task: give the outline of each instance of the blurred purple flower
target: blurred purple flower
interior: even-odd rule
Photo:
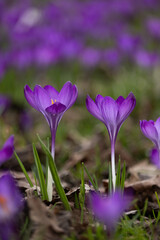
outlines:
[[[125,210],[129,207],[130,204],[132,199],[130,196],[124,195],[119,191],[117,191],[112,194],[108,196],[102,196],[99,194],[95,192],[92,192],[90,195],[90,208],[92,209],[93,213],[98,220],[107,226],[107,230],[110,231],[114,231],[117,223],[118,223],[118,221],[123,214]]]
[[[77,58],[77,57],[79,54],[82,48],[81,44],[79,42],[71,40],[70,41],[66,41],[64,38],[63,46],[61,46],[62,50],[61,48],[62,55],[63,55],[65,59],[70,59]]]
[[[25,132],[27,132],[30,128],[31,130],[32,125],[33,121],[32,123],[32,118],[28,111],[24,110],[20,113],[19,120],[19,125],[21,130]]]
[[[159,169],[160,167],[160,116],[155,122],[151,120],[148,121],[144,120],[140,121],[140,127],[143,134],[155,144],[155,148],[153,148],[150,152],[150,158],[153,164],[155,164]]]
[[[11,102],[10,98],[4,95],[0,95],[0,115],[4,113],[10,105],[11,103]]]
[[[20,69],[32,66],[37,67],[47,67],[58,62],[78,60],[83,65],[90,67],[102,65],[103,49],[111,49],[115,45],[123,51],[118,54],[120,59],[125,60],[129,53],[130,55],[131,59],[141,66],[148,67],[153,67],[157,62],[153,56],[144,56],[140,50],[135,54],[130,54],[133,51],[137,50],[137,40],[133,37],[128,37],[124,32],[131,32],[141,36],[143,42],[150,48],[154,43],[154,37],[160,37],[159,32],[159,19],[156,17],[160,4],[158,0],[143,0],[139,1],[129,0],[120,0],[107,1],[103,0],[95,1],[90,0],[84,1],[75,1],[71,0],[67,1],[61,0],[50,1],[40,5],[35,5],[33,1],[16,1],[12,4],[8,4],[8,2],[3,0],[0,4],[0,11],[1,45],[0,51],[5,53],[7,52],[9,57],[7,67],[3,62],[3,56],[0,66],[0,75],[3,77],[8,67],[12,67]],[[108,63],[109,57],[103,59],[110,66],[118,67],[117,62],[112,54],[111,63]],[[144,20],[141,16],[147,16],[147,26],[148,32],[144,32],[145,26]],[[157,46],[154,45],[156,54],[159,56],[160,52]]]
[[[117,43],[120,49],[127,55],[131,54],[132,53],[140,46],[141,40],[139,36],[132,36],[132,35],[128,33],[124,33],[120,35],[117,40]]]
[[[149,52],[145,50],[140,50],[136,52],[135,51],[134,57],[135,55],[135,60],[139,66],[146,67],[152,67],[156,65],[160,62],[160,57],[156,54],[158,53]]]
[[[87,110],[95,117],[104,123],[107,128],[109,135],[111,143],[111,152],[112,168],[113,188],[115,191],[115,182],[116,178],[115,173],[115,144],[118,132],[121,126],[133,110],[136,104],[136,100],[134,95],[131,92],[125,100],[122,96],[120,96],[115,100],[108,96],[104,97],[100,95],[97,95],[95,102],[88,96],[87,95],[86,102]]]
[[[155,166],[156,164],[156,167],[160,169],[160,153],[159,149],[155,148],[153,148],[150,152],[150,157],[151,161]]]
[[[148,120],[150,121],[144,120],[140,121],[140,127],[143,134],[155,144],[156,148],[160,149],[160,116],[155,122],[152,120]]]
[[[58,60],[59,54],[57,50],[57,49],[52,48],[54,47],[48,46],[43,45],[41,46],[36,47],[36,48],[34,52],[34,59],[36,64],[40,66],[47,66],[51,64],[52,63],[56,62]]]
[[[21,70],[30,66],[33,64],[33,50],[29,49],[28,49],[26,47],[22,49],[15,50],[12,52],[11,53],[11,59],[13,62],[13,66],[16,67]]]
[[[147,24],[147,27],[151,35],[159,39],[160,37],[160,18],[150,18],[152,19],[148,19],[148,20],[146,24]]]
[[[132,16],[130,15],[134,14],[135,7],[132,1],[124,0],[120,2],[121,1],[115,0],[111,2],[112,10],[115,14],[118,14],[124,16],[122,17],[127,16]]]
[[[55,145],[55,141],[56,131],[59,123],[65,111],[66,111],[74,104],[76,100],[78,95],[78,91],[76,86],[71,84],[71,82],[66,82],[62,88],[60,92],[59,92],[53,87],[49,85],[48,85],[43,88],[37,84],[32,92],[28,85],[25,86],[24,91],[24,92],[26,99],[31,106],[42,113],[46,119],[50,127],[52,139],[52,155],[54,159]]]
[[[81,61],[84,66],[86,66],[86,65],[90,67],[92,67],[98,64],[101,58],[101,53],[98,49],[90,48],[86,48],[83,52],[80,58]]]
[[[0,151],[0,165],[2,165],[5,161],[9,160],[12,156],[14,151],[14,136],[12,136],[14,135],[10,136],[3,146],[1,150]]]
[[[4,240],[17,239],[15,234],[16,230],[17,214],[19,213],[23,206],[22,197],[15,183],[14,178],[9,174],[5,174],[7,175],[3,175],[0,179],[0,239]]]
[[[121,57],[119,52],[117,51],[119,50],[113,49],[108,49],[104,51],[103,56],[104,56],[103,58],[104,62],[106,62],[109,67],[115,67],[119,65],[121,60]]]

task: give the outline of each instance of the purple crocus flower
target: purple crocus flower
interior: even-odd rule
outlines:
[[[19,212],[21,209],[23,204],[22,199],[22,197],[15,183],[14,178],[9,174],[5,174],[7,175],[3,175],[0,179],[0,239],[5,240],[13,239],[17,239],[18,238],[13,238],[13,236],[16,237],[15,235],[16,227],[16,216]]]
[[[121,60],[121,58],[120,54],[117,49],[112,48],[110,49],[106,49],[103,54],[104,56],[104,62],[106,62],[109,67],[116,67],[120,64]]]
[[[81,61],[85,66],[89,66],[90,67],[94,66],[100,61],[101,55],[101,51],[98,50],[93,48],[86,48],[83,52],[81,57]]]
[[[153,164],[154,163],[159,169],[160,167],[160,135],[160,116],[155,122],[152,120],[148,120],[150,121],[144,120],[140,121],[140,127],[143,134],[155,144],[155,148],[152,149],[150,153],[150,157]]]
[[[0,165],[4,163],[4,162],[8,160],[12,157],[14,150],[14,136],[12,136],[14,135],[10,136],[3,146],[1,150],[0,151]]]
[[[160,19],[158,18],[150,18],[152,19],[148,19],[147,23],[147,27],[152,36],[153,36],[159,39],[160,37]]]
[[[72,85],[71,82],[66,82],[62,88],[60,92],[59,92],[53,87],[49,85],[47,85],[43,88],[37,84],[32,92],[28,85],[25,86],[24,91],[24,92],[26,99],[31,106],[42,113],[46,119],[50,127],[52,138],[52,150],[51,148],[53,158],[54,158],[55,146],[55,141],[56,131],[59,123],[65,111],[66,111],[74,104],[76,100],[78,95],[78,91],[76,85]]]
[[[94,102],[88,95],[86,101],[87,110],[95,117],[104,123],[107,128],[109,135],[111,143],[111,152],[112,170],[113,188],[115,191],[115,183],[116,179],[115,172],[115,144],[118,132],[122,124],[127,118],[134,108],[136,104],[136,100],[134,95],[131,92],[125,100],[122,96],[120,96],[115,100],[108,96],[104,97],[98,94]]]
[[[150,121],[144,120],[140,121],[140,127],[143,134],[155,144],[156,148],[160,149],[160,116],[155,122],[152,120],[148,120]]]
[[[127,208],[129,207],[131,200],[131,196],[124,195],[119,191],[117,191],[108,196],[103,196],[95,192],[92,192],[90,196],[90,208],[92,209],[93,213],[98,220],[107,226],[107,230],[109,231],[113,231],[119,219]]]
[[[32,118],[29,112],[25,110],[24,110],[20,113],[19,120],[19,125],[20,129],[24,132],[27,132],[30,128],[31,130],[32,125],[33,121],[32,123]]]
[[[9,98],[8,97],[4,95],[0,95],[0,114],[3,114],[8,107],[9,107],[11,102]]]
[[[151,161],[155,166],[156,164],[156,167],[160,169],[160,152],[157,148],[153,148],[150,152],[150,157]]]
[[[155,52],[149,52],[145,50],[139,50],[135,52],[134,57],[137,64],[145,68],[146,66],[146,68],[156,66],[158,63],[159,65],[159,55]]]

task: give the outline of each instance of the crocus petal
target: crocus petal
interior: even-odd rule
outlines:
[[[119,107],[121,105],[124,100],[125,100],[123,96],[119,96],[116,101],[116,102],[118,105]]]
[[[108,130],[111,142],[115,141],[116,140],[118,127],[117,122],[118,109],[118,105],[115,100],[110,97],[105,97],[102,103],[101,110],[102,110],[102,114],[104,121],[105,124]]]
[[[110,97],[109,98],[108,96],[104,98],[102,105],[102,111],[103,117],[107,125],[112,125],[116,127],[117,123],[118,107],[118,106],[115,100]]]
[[[9,138],[5,143],[0,151],[0,165],[4,163],[4,162],[8,160],[12,157],[14,150],[14,136],[10,136]]]
[[[59,93],[54,87],[50,85],[46,85],[44,88],[47,92],[51,99],[54,101],[56,100]]]
[[[72,87],[73,89],[71,82],[66,82],[62,88],[57,98],[57,101],[61,103],[66,106],[68,106],[72,98]]]
[[[104,97],[99,94],[96,96],[95,102],[100,111],[101,111],[101,106],[104,99]]]
[[[58,102],[55,102],[55,103],[45,109],[47,113],[53,114],[54,115],[59,114],[65,111],[66,110],[66,106]]]
[[[13,146],[14,144],[14,136],[12,134],[6,141],[4,145],[2,146],[4,147]]]
[[[22,197],[15,183],[14,178],[9,174],[5,174],[7,175],[3,175],[0,179],[0,197],[4,199],[6,206],[5,206],[6,208],[0,207],[0,222],[6,221],[7,220],[11,221],[11,220],[15,221],[14,216],[19,211],[23,204],[22,201]],[[6,210],[7,209],[7,212]]]
[[[122,98],[118,99],[120,100],[116,99],[118,100],[119,107],[118,118],[118,122],[120,126],[123,123],[133,110],[136,104],[136,100],[134,95],[132,94],[134,93],[130,93],[127,98],[122,101]]]
[[[104,122],[104,120],[102,116],[102,114],[95,102],[91,99],[89,95],[88,95],[86,99],[86,106],[88,111],[95,117],[101,121]]]
[[[78,94],[78,90],[76,86],[77,85],[73,85],[72,90],[72,95],[71,100],[69,104],[70,105],[68,105],[66,110],[70,108],[75,102],[77,98]]]
[[[35,94],[36,103],[39,109],[39,110],[44,112],[44,110],[52,104],[52,102],[50,96],[46,93],[48,92],[41,87],[42,86],[36,85],[34,90]]]
[[[31,106],[37,110],[39,110],[37,104],[35,100],[34,92],[32,91],[28,85],[27,84],[24,88],[24,94],[26,99]]]
[[[156,129],[158,134],[158,138],[160,139],[160,117],[155,121],[154,125]]]
[[[150,153],[150,158],[152,163],[156,165],[158,169],[159,168],[160,170],[160,158],[159,151],[155,148],[153,148]]]
[[[154,122],[153,121],[149,121],[143,120],[141,121],[140,122],[140,126],[141,130],[145,136],[151,140],[157,147],[158,145],[158,133],[154,125]]]

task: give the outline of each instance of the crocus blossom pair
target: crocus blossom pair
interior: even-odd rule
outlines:
[[[51,148],[53,159],[54,157],[55,141],[56,131],[59,123],[65,111],[69,109],[75,102],[78,95],[78,91],[76,86],[71,84],[70,82],[66,82],[62,88],[60,92],[59,92],[54,88],[52,86],[48,85],[43,88],[37,84],[32,92],[28,85],[25,86],[24,91],[25,96],[28,102],[32,107],[41,112],[45,117],[49,125],[51,130],[52,140],[52,150]],[[115,190],[115,183],[116,179],[115,172],[115,143],[117,136],[119,130],[122,124],[126,119],[135,107],[136,101],[134,96],[131,92],[125,100],[121,95],[116,101],[110,97],[102,97],[101,95],[97,95],[95,102],[88,96],[86,100],[86,105],[89,112],[95,117],[101,121],[106,125],[110,137],[111,145],[112,172],[113,182],[113,187]]]
[[[150,151],[150,156],[152,163],[156,165],[159,169],[160,167],[160,116],[155,122],[152,120],[148,120],[150,121],[144,120],[140,121],[140,127],[143,134],[154,143],[155,147]]]
[[[131,202],[132,198],[130,195],[123,194],[119,191],[116,190],[116,191],[108,196],[104,196],[99,194],[100,193],[92,192],[90,195],[90,207],[97,220],[101,222],[105,225],[107,226],[107,230],[111,232],[112,231],[114,230],[117,223],[119,219],[123,214],[124,212],[129,206]]]
[[[130,93],[126,99],[121,96],[120,96],[115,100],[108,96],[104,97],[100,95],[97,95],[95,102],[88,96],[86,100],[86,105],[89,112],[95,117],[104,123],[108,131],[111,143],[111,153],[112,171],[113,189],[115,190],[116,175],[115,172],[115,144],[117,136],[118,133],[120,128],[123,123],[127,118],[134,108],[136,104],[136,100],[134,95],[132,94],[134,93]]]

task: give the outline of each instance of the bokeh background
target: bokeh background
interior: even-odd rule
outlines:
[[[159,12],[160,6],[160,0],[80,0],[52,0],[48,1],[24,0],[0,0],[0,92],[2,100],[1,113],[0,144],[11,134],[15,134],[15,144],[17,149],[24,147],[37,139],[36,132],[44,138],[50,134],[46,121],[41,114],[32,109],[25,100],[23,90],[26,83],[33,89],[35,84],[45,85],[50,84],[59,90],[67,80],[78,85],[79,95],[75,106],[64,115],[57,132],[57,145],[63,150],[59,157],[61,164],[67,160],[75,142],[91,139],[100,133],[104,137],[104,141],[97,142],[96,152],[104,142],[104,148],[109,148],[109,141],[105,140],[108,134],[103,124],[88,113],[85,107],[85,100],[88,93],[93,99],[99,94],[116,98],[120,95],[126,97],[132,91],[136,96],[137,104],[135,109],[120,131],[117,144],[126,154],[127,158],[135,162],[146,158],[152,145],[141,133],[139,126],[139,120],[148,119],[156,120],[160,115],[160,16]]]

